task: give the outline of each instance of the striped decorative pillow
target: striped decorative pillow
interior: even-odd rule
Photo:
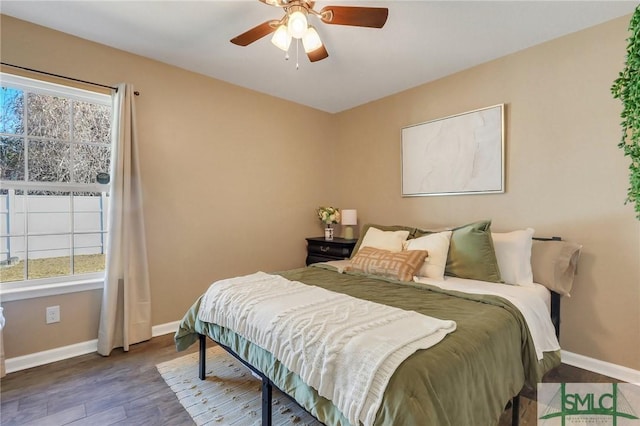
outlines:
[[[386,278],[390,278],[402,281],[412,281],[415,273],[422,265],[428,255],[427,250],[415,250],[396,252],[368,247],[362,247],[350,261],[345,270],[349,271],[381,276]]]

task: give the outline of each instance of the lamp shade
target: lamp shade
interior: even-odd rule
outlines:
[[[307,30],[308,24],[306,15],[302,11],[297,10],[289,15],[288,22],[288,30],[290,34],[293,38],[300,39],[304,36]]]
[[[303,46],[306,54],[314,51],[322,46],[322,42],[316,30],[313,26],[309,26],[307,30],[302,39]]]
[[[285,25],[280,25],[275,32],[271,40],[272,43],[279,48],[284,51],[288,50],[292,39]]]
[[[357,225],[357,210],[353,209],[344,209],[342,210],[341,211],[341,224],[344,225]]]

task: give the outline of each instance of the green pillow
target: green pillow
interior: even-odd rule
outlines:
[[[491,220],[485,220],[458,227],[453,229],[449,249],[445,271],[445,275],[457,277],[492,282],[502,282],[500,272],[495,253],[490,228]]]

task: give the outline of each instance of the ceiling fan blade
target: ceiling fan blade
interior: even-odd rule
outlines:
[[[388,15],[388,8],[363,7],[341,6],[326,6],[320,11],[321,19],[324,23],[331,24],[356,26],[376,28],[381,28],[385,25]]]
[[[275,31],[279,22],[278,20],[270,20],[258,25],[255,27],[231,39],[230,42],[240,46],[246,46]]]
[[[328,57],[329,56],[327,51],[323,44],[320,47],[311,52],[307,53],[308,59],[309,57],[310,62],[314,62],[319,61]]]

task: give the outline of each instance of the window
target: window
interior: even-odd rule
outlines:
[[[30,286],[57,285],[64,282],[103,277],[105,264],[106,214],[109,200],[108,185],[97,182],[98,173],[109,173],[112,113],[111,96],[0,73],[0,289],[4,290]]]

